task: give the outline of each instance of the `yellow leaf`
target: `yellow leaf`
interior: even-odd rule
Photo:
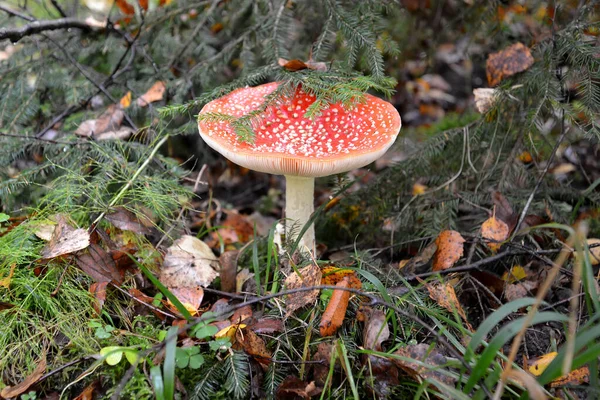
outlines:
[[[131,105],[132,95],[131,91],[128,91],[127,94],[122,97],[119,102],[122,108],[127,108]]]
[[[17,264],[12,264],[10,270],[8,277],[7,277],[0,279],[0,286],[9,289],[10,284],[13,276],[16,265]]]
[[[428,187],[420,183],[416,183],[413,185],[412,192],[413,196],[421,195],[425,193],[428,188]]]
[[[502,280],[509,283],[514,283],[527,277],[527,274],[523,267],[522,267],[518,265],[512,267],[510,271],[505,272],[502,277]]]
[[[587,243],[588,247],[593,245],[596,247],[590,247],[588,253],[590,259],[591,265],[595,266],[596,265],[600,264],[600,239],[594,238],[589,238],[588,240],[587,238]],[[574,253],[575,260],[578,261],[578,254]]]
[[[242,329],[246,328],[247,324],[235,324],[224,328],[215,334],[215,338],[218,339],[227,337],[233,344],[235,336],[236,335],[236,331]]]
[[[492,217],[487,220],[483,223],[481,227],[482,237],[489,240],[487,243],[488,247],[495,253],[501,246],[501,242],[507,239],[509,234],[509,230],[508,225],[501,220],[497,219],[493,214]]]
[[[544,355],[537,359],[529,365],[528,370],[530,373],[536,376],[540,376],[554,359],[558,353],[556,352],[551,352]]]

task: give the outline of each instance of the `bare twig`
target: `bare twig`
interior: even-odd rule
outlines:
[[[106,30],[106,26],[100,26],[92,25],[84,21],[73,18],[61,18],[55,20],[35,21],[18,28],[0,28],[0,40],[10,40],[15,43],[24,37],[48,31],[64,29],[79,29],[86,32]]]

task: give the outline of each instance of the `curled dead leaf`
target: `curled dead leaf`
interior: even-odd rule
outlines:
[[[30,387],[36,383],[44,374],[47,364],[46,359],[47,358],[43,357],[38,364],[32,373],[26,377],[23,381],[18,384],[14,386],[8,386],[2,389],[0,396],[7,399],[12,398],[16,398],[27,391]]]
[[[463,320],[470,331],[474,331],[473,330],[459,301],[453,286],[451,283],[429,283],[419,279],[420,282],[424,284],[430,294],[430,298],[434,300],[438,304],[452,313],[455,311]]]
[[[51,240],[48,242],[41,253],[43,259],[51,259],[63,255],[70,254],[88,247],[90,243],[90,236],[86,229],[75,229],[68,224],[66,218],[60,215],[56,216],[57,224],[52,234]]]

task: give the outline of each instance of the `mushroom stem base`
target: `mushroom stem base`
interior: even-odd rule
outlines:
[[[295,240],[300,232],[309,220],[314,210],[314,178],[308,177],[286,176],[286,208],[285,212],[286,224],[286,234],[291,240]],[[312,223],[303,236],[299,245],[299,249],[304,250],[308,249],[315,255],[315,241],[314,226]]]

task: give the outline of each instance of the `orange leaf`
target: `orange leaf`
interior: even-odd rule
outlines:
[[[4,278],[0,279],[0,286],[9,289],[12,278],[13,277],[16,266],[17,265],[13,263],[11,266],[8,276]]]
[[[289,60],[288,60],[281,58],[278,60],[278,64],[282,67],[289,71],[295,72],[301,70],[306,69],[309,67],[302,61],[297,59]]]
[[[486,71],[488,82],[490,86],[496,86],[505,78],[526,70],[533,65],[534,60],[529,49],[521,43],[516,43],[496,53],[490,54],[486,63]]]
[[[451,267],[462,257],[464,250],[463,244],[465,240],[460,234],[459,232],[451,230],[447,230],[441,232],[436,240],[437,249],[434,255],[433,262],[433,271],[445,270]]]
[[[132,95],[131,91],[129,91],[121,98],[119,103],[122,108],[127,108],[131,105]]]
[[[509,229],[508,225],[501,220],[496,218],[494,212],[494,215],[483,223],[481,227],[482,237],[488,240],[486,243],[489,248],[494,252],[497,252],[501,246],[501,242],[507,239],[509,234]]]
[[[342,325],[346,312],[350,296],[350,292],[345,290],[339,290],[335,289],[323,315],[319,326],[321,337],[334,335],[338,328]],[[337,287],[342,288],[348,288],[350,284],[350,280],[348,277],[344,277],[344,279],[336,284]]]
[[[150,103],[162,100],[165,92],[166,91],[166,87],[165,83],[161,81],[157,81],[147,92],[137,99],[137,105],[141,107],[145,107]]]
[[[105,282],[95,282],[91,284],[89,290],[92,295],[94,295],[95,301],[93,305],[94,309],[98,315],[100,315],[104,303],[106,299],[106,289],[109,282],[103,281]]]
[[[271,361],[271,353],[269,352],[263,339],[251,330],[246,328],[236,331],[236,339],[238,343],[241,343],[244,349],[247,353],[255,358],[257,362],[264,366],[268,366]]]
[[[458,299],[452,284],[448,283],[441,283],[431,284],[420,280],[420,282],[424,284],[429,292],[430,296],[435,302],[449,311],[452,312],[456,311],[466,324],[468,329],[472,331],[473,330],[467,319],[466,315]]]
[[[47,364],[44,356],[40,361],[32,373],[28,376],[21,382],[14,386],[6,386],[0,393],[1,398],[15,398],[25,392],[42,377],[46,369]]]

